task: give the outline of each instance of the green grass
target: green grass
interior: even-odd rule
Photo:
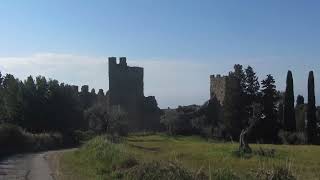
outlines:
[[[161,134],[143,136],[137,135],[132,135],[127,138],[123,144],[114,145],[112,149],[91,142],[76,152],[70,152],[64,155],[62,159],[63,168],[72,174],[77,174],[80,179],[101,179],[105,178],[98,173],[105,170],[110,172],[101,172],[108,174],[112,173],[112,166],[119,164],[129,156],[134,157],[140,162],[165,161],[173,161],[183,165],[186,168],[194,172],[201,170],[208,175],[211,174],[217,170],[226,169],[232,170],[237,175],[246,180],[248,174],[261,169],[271,169],[278,166],[286,167],[290,168],[298,179],[319,179],[320,175],[320,146],[296,145],[297,146],[283,145],[250,145],[255,152],[260,148],[276,150],[275,157],[271,158],[254,155],[249,158],[241,158],[235,155],[234,151],[238,149],[238,144],[226,143],[215,141],[208,141],[196,136],[183,137],[185,136],[171,137]],[[108,154],[114,151],[112,159]],[[100,151],[100,155],[95,153]]]

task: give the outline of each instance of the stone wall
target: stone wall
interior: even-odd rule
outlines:
[[[224,100],[225,96],[225,91],[227,83],[227,78],[229,77],[225,76],[217,75],[218,76],[212,75],[210,77],[210,99],[214,98],[214,97],[219,101],[220,105],[223,105]]]
[[[108,94],[110,107],[115,106],[119,106],[127,112],[129,117],[129,128],[134,131],[143,129],[147,129],[149,125],[149,119],[153,119],[150,121],[154,121],[154,119],[158,119],[159,109],[156,101],[154,97],[144,97],[144,84],[143,79],[144,75],[143,68],[139,67],[132,67],[128,66],[125,57],[121,57],[119,63],[117,63],[117,59],[114,57],[109,57],[109,89]],[[147,111],[150,110],[151,112]]]
[[[126,60],[123,56],[120,60],[119,65],[116,61],[116,57],[110,57],[109,60],[109,85],[110,101],[110,105],[127,104],[128,101],[133,101],[131,100],[138,101],[143,97],[144,97],[143,88],[143,68],[137,67],[131,67],[127,66]]]

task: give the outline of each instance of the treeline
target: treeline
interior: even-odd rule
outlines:
[[[78,86],[74,86],[57,82],[59,81],[51,79],[47,80],[44,76],[39,76],[35,78],[29,76],[26,80],[22,81],[9,74],[2,76],[0,72],[0,123],[8,123],[20,126],[30,132],[36,133],[47,132],[70,132],[78,129],[81,130],[86,130],[88,127],[88,122],[84,115],[84,111],[90,107],[100,98],[106,96],[101,88],[97,94],[93,88],[89,93],[89,87],[86,85],[82,86],[80,93],[78,90]]]
[[[212,98],[202,106],[181,106],[176,109],[171,109],[165,110],[165,114],[162,118],[162,123],[167,126],[167,131],[171,134],[203,134],[207,136],[227,139],[238,140],[242,130],[249,129],[250,140],[254,142],[267,143],[319,143],[320,139],[319,134],[319,119],[317,119],[317,110],[315,103],[314,77],[312,70],[309,75],[308,88],[308,103],[305,105],[303,96],[297,95],[297,104],[295,108],[293,81],[293,77],[291,71],[288,72],[285,92],[281,92],[276,89],[275,80],[271,73],[260,82],[253,68],[250,66],[244,69],[242,65],[236,64],[233,69],[226,78],[225,98],[223,102],[219,102],[216,96]],[[303,112],[298,113],[301,106],[305,107]],[[305,113],[307,118],[305,119]]]

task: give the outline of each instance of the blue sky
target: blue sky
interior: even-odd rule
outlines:
[[[22,79],[31,74],[35,76],[39,74],[54,78],[72,84],[88,84],[92,87],[108,89],[107,72],[107,56],[127,56],[129,64],[145,66],[145,94],[156,96],[161,107],[174,106],[181,104],[200,104],[209,98],[209,74],[225,74],[232,69],[233,64],[238,63],[253,66],[261,78],[270,73],[275,76],[279,90],[284,90],[285,78],[288,69],[293,71],[296,94],[302,94],[306,96],[308,70],[314,70],[316,78],[317,101],[320,97],[320,92],[318,87],[320,83],[320,44],[320,2],[315,0],[304,1],[298,0],[266,0],[262,1],[244,0],[225,1],[203,0],[140,0],[88,1],[56,0],[28,1],[9,0],[0,2],[0,70],[7,73],[11,73]]]

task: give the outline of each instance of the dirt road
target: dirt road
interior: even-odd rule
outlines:
[[[5,159],[0,162],[0,180],[54,180],[54,176],[52,172],[55,172],[49,167],[48,157],[54,154],[63,152],[64,150],[62,151],[51,151],[39,153],[25,154],[21,154],[9,157],[10,158]]]

